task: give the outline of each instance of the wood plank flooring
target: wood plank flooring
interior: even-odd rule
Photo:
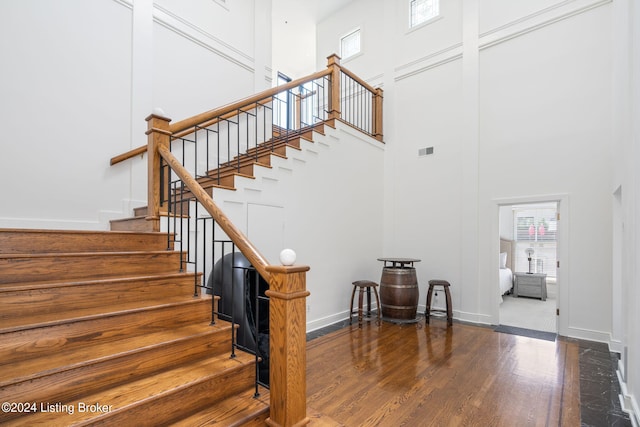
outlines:
[[[345,426],[576,426],[580,425],[579,376],[579,349],[577,343],[559,340],[554,342],[495,332],[489,328],[457,323],[447,329],[445,320],[433,319],[428,327],[422,322],[402,325],[385,322],[379,327],[372,322],[366,322],[360,330],[356,324],[307,342],[307,406]]]

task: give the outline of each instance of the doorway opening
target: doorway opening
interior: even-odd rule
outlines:
[[[501,301],[499,307],[499,324],[540,331],[557,333],[558,285],[557,275],[558,245],[558,202],[541,202],[504,205],[499,207],[499,224],[501,247],[501,263],[500,267],[501,285]],[[510,274],[510,284],[507,278]]]

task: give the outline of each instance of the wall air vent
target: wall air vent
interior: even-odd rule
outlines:
[[[418,150],[418,154],[420,157],[433,154],[434,152],[434,147],[424,147],[426,148],[421,148]]]

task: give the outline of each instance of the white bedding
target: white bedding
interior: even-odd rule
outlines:
[[[513,282],[513,274],[511,269],[507,268],[499,268],[500,291],[501,296],[507,292],[511,290]]]

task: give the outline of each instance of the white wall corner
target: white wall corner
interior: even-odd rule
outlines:
[[[622,410],[628,414],[632,423],[633,427],[640,427],[640,407],[634,395],[630,395],[628,391],[626,382],[624,382],[622,373],[619,369],[616,372],[621,391],[621,393],[619,396],[620,401]]]

